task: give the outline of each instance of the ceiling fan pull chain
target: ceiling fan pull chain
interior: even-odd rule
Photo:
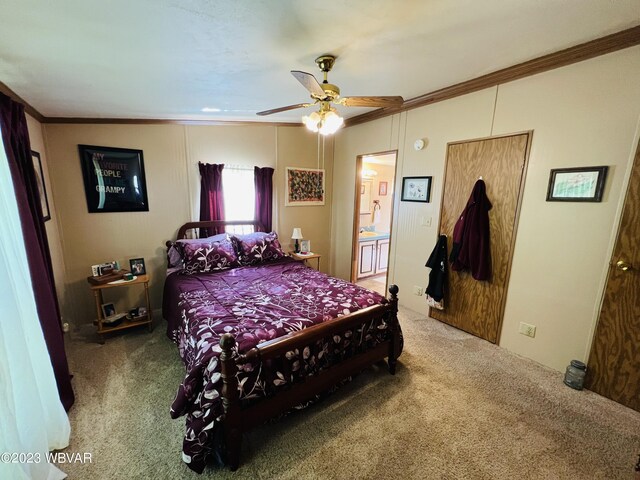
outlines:
[[[322,163],[323,177],[325,173],[325,136],[323,136],[322,139]],[[324,197],[324,188],[322,188],[323,186],[321,184],[322,193]]]

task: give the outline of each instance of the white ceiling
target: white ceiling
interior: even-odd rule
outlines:
[[[296,110],[265,117],[254,116],[257,111],[308,101],[308,96],[302,86],[288,73],[292,68],[320,75],[313,59],[326,52],[339,56],[329,80],[340,87],[343,95],[401,95],[407,99],[640,24],[640,0],[337,0],[331,1],[285,0],[0,0],[0,80],[47,117],[91,117],[299,121],[303,110]],[[367,112],[363,107],[341,110],[347,117]],[[220,108],[221,112],[203,113],[202,107]]]

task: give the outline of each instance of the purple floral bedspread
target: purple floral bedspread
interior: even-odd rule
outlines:
[[[163,315],[168,322],[167,335],[177,344],[186,368],[186,375],[171,407],[172,419],[186,414],[186,430],[183,446],[183,459],[191,469],[201,473],[213,452],[216,428],[223,412],[221,397],[222,382],[218,358],[220,354],[219,339],[225,333],[232,333],[238,342],[238,352],[243,353],[262,342],[386,301],[381,295],[342,280],[328,276],[287,258],[274,262],[211,273],[184,275],[179,272],[170,274],[166,279],[163,302]],[[273,384],[277,387],[287,382],[279,371],[274,379],[264,379],[260,370],[246,364],[238,374],[241,401],[245,401],[268,394],[268,388]],[[323,359],[330,356],[329,349],[325,346],[310,352],[308,348],[301,352],[291,352],[286,356],[293,366],[293,370],[308,371],[317,370]],[[386,334],[386,325],[381,322],[373,328]]]

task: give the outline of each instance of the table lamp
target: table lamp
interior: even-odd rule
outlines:
[[[300,253],[300,249],[299,242],[300,239],[303,239],[301,228],[294,228],[293,231],[292,236],[291,238],[295,240],[295,245],[294,252],[296,253]]]

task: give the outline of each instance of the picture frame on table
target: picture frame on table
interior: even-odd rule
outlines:
[[[90,213],[125,212],[138,212],[149,211],[144,163],[142,150],[134,149],[86,145],[78,145],[88,211]]]
[[[40,153],[32,150],[31,155],[34,166],[35,173],[39,196],[39,200],[41,205],[43,222],[45,222],[51,219],[50,211],[49,207],[44,174],[41,160]]]
[[[135,258],[129,260],[130,268],[131,273],[136,276],[142,275],[146,275],[146,268],[144,258]]]
[[[430,203],[430,193],[432,180],[432,176],[420,176],[416,177],[403,177],[402,188],[401,201],[413,202]]]
[[[300,243],[300,253],[303,254],[307,254],[311,253],[310,240],[301,240]]]
[[[379,196],[387,196],[388,182],[384,181],[380,181],[382,182],[379,182]]]
[[[101,305],[102,314],[104,319],[111,317],[116,314],[116,309],[114,303],[106,303]]]
[[[608,171],[608,166],[596,166],[594,167],[580,167],[551,169],[549,179],[546,201],[571,202],[601,202],[603,196],[604,188]]]

